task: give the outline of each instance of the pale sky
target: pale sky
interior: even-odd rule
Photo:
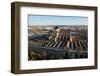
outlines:
[[[29,27],[31,25],[88,25],[88,17],[84,17],[74,16],[52,16],[38,15],[29,15],[28,17],[28,21],[29,25],[28,23]]]

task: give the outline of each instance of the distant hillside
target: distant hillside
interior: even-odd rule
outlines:
[[[48,26],[52,27],[56,26],[61,27],[87,27],[89,25],[29,25],[29,27],[38,27],[36,26],[41,27],[39,26],[44,27]]]

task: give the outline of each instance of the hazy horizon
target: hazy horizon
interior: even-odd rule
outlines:
[[[74,26],[88,26],[86,25],[55,25],[51,24],[53,25],[48,25],[47,27],[52,27],[56,26],[63,27]],[[45,27],[47,26],[45,25],[36,25],[32,24],[34,25],[28,25],[31,26],[40,26],[43,27],[41,26]]]

